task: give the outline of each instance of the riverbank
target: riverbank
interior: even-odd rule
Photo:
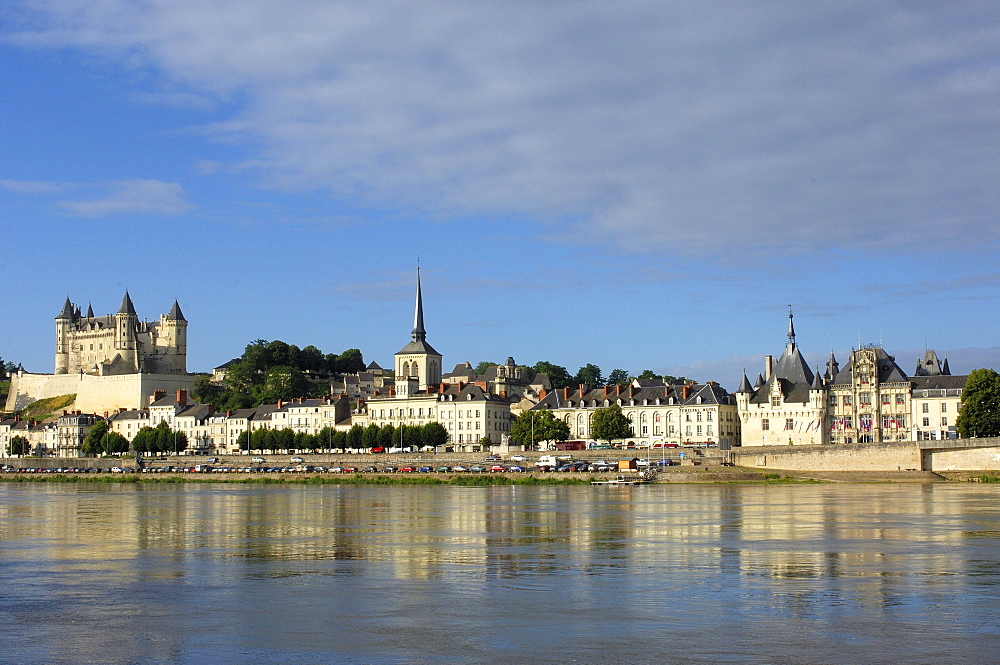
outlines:
[[[550,472],[504,473],[413,473],[397,474],[286,473],[51,473],[6,472],[0,475],[0,482],[165,483],[302,484],[379,485],[445,485],[468,486],[517,485],[586,485],[593,481],[614,478],[617,473],[554,473]],[[696,468],[667,468],[658,474],[652,484],[825,483],[925,483],[984,481],[989,483],[994,478],[971,472],[942,475],[931,472],[911,471],[885,472],[763,472],[753,469],[720,466]]]

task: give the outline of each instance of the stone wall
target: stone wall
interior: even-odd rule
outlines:
[[[889,471],[922,470],[921,452],[915,442],[862,444],[774,446],[732,449],[733,462],[738,466],[791,471]]]
[[[19,411],[35,400],[76,393],[76,403],[70,408],[87,413],[103,414],[112,412],[116,409],[136,409],[148,406],[149,398],[155,390],[162,390],[169,394],[175,393],[177,389],[192,390],[195,376],[191,375],[151,374],[137,374],[106,376],[96,376],[78,373],[61,375],[18,373],[11,376],[10,390],[5,408],[7,412]]]

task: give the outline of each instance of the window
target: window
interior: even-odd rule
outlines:
[[[843,398],[843,405],[844,407],[848,407],[852,406],[852,397],[849,395],[844,395]]]
[[[703,418],[703,415],[701,411],[698,411],[696,415],[696,420],[699,422],[701,422]]]
[[[872,394],[867,392],[862,392],[864,393],[859,393],[859,404],[863,407],[871,405]]]
[[[836,407],[838,404],[838,399],[836,395],[830,395],[828,400],[829,406]]]
[[[941,426],[948,426],[948,418],[946,417],[942,417],[941,420]]]
[[[785,429],[786,431],[793,430],[794,428],[794,419],[788,418],[785,423]]]
[[[898,405],[903,405],[905,402],[905,398],[903,394],[897,394],[896,396],[895,403]]]
[[[771,406],[774,407],[780,407],[781,405],[781,400],[780,396],[775,396],[771,398]]]
[[[924,417],[922,420],[922,423],[925,427],[929,426],[929,419],[928,417]]]
[[[947,403],[943,403],[945,402],[941,403],[941,413],[947,413]]]
[[[929,413],[929,403],[923,403],[922,406],[922,413]]]
[[[882,394],[881,397],[881,403],[884,405],[889,405],[891,400],[891,396],[888,394]]]
[[[687,436],[691,436],[691,426],[686,426],[685,429],[685,435]]]
[[[769,419],[765,418],[766,419],[762,419],[762,423],[761,427],[763,431],[769,431]]]
[[[712,425],[708,425],[707,427],[707,431],[706,432],[708,436],[712,436],[713,434],[713,427]]]
[[[697,428],[697,434],[698,436],[702,436],[703,434],[703,427],[702,425],[698,425]]]
[[[714,417],[712,411],[710,411],[706,413],[706,419],[708,422],[712,422]]]

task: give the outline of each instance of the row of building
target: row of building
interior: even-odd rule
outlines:
[[[327,398],[295,400],[229,412],[217,412],[212,405],[193,403],[186,388],[153,391],[145,406],[113,409],[102,416],[72,410],[50,423],[34,423],[10,418],[0,421],[0,449],[4,455],[13,436],[25,436],[34,452],[62,457],[75,457],[88,429],[100,416],[129,441],[143,427],[164,423],[188,436],[188,451],[207,454],[236,453],[240,434],[262,428],[317,434],[324,429],[345,430],[355,425],[420,425],[437,421],[449,431],[451,449],[471,451],[490,446],[512,447],[509,433],[513,419],[526,410],[548,410],[569,426],[570,438],[585,444],[592,442],[592,417],[596,410],[617,404],[632,424],[633,436],[622,442],[642,449],[686,445],[746,446],[855,443],[953,438],[965,376],[951,376],[947,363],[928,350],[911,377],[878,345],[855,349],[842,369],[832,353],[824,371],[810,369],[798,347],[790,311],[786,347],[779,357],[766,356],[764,370],[752,385],[745,373],[737,391],[731,394],[716,382],[668,384],[661,380],[634,380],[626,385],[551,388],[548,376],[517,365],[511,357],[478,376],[469,362],[443,374],[442,356],[426,340],[419,270],[411,340],[396,354],[391,377],[373,362],[364,372],[338,377]],[[186,322],[177,303],[156,325],[139,322],[127,292],[117,315],[99,318],[67,302],[57,320],[56,373],[101,374],[100,381],[113,380],[115,372],[153,367],[169,376],[183,373],[186,351]],[[215,380],[224,380],[226,366],[216,367]]]

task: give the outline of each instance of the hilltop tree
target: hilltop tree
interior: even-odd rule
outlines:
[[[531,368],[535,373],[547,373],[552,389],[560,389],[568,386],[572,383],[573,378],[565,367],[559,366],[546,361],[539,361]]]
[[[607,385],[624,385],[630,383],[630,378],[628,372],[622,369],[614,369],[609,375],[607,379]]]
[[[604,386],[606,383],[599,366],[592,364],[587,364],[579,369],[574,378],[575,384],[585,384],[591,387]]]
[[[474,371],[477,376],[483,376],[490,367],[498,365],[500,363],[496,363],[487,361],[480,361],[475,367]]]
[[[960,438],[981,437],[993,437],[1000,436],[1000,375],[994,369],[976,369],[969,374],[962,393],[957,425]]]
[[[593,414],[591,424],[591,435],[594,439],[607,441],[610,445],[612,440],[625,439],[635,435],[630,421],[617,404],[613,404],[608,407],[597,409]]]

